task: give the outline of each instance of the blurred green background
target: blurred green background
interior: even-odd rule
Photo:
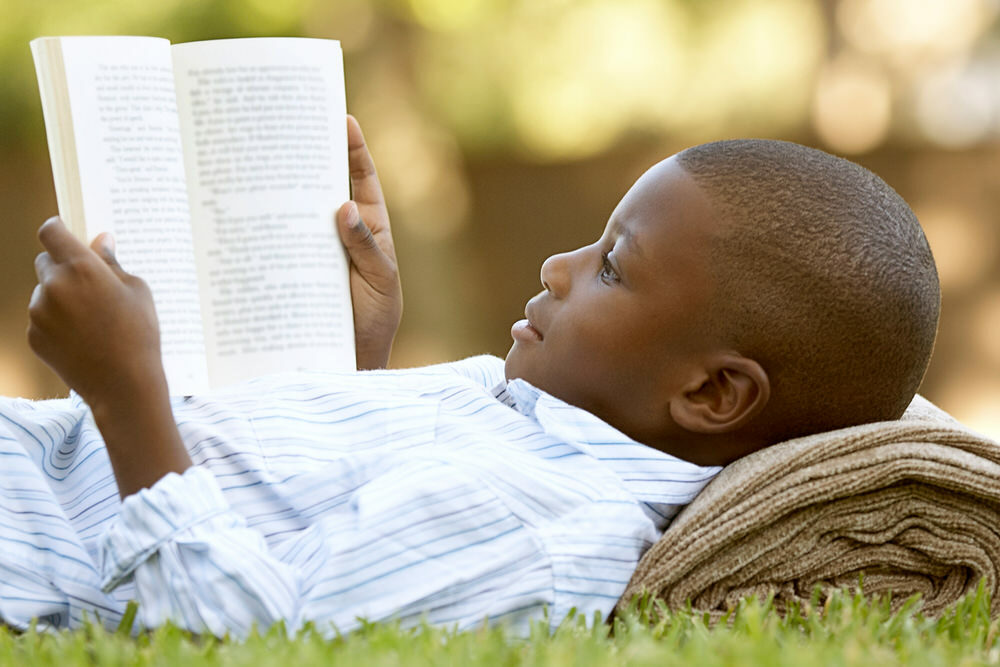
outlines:
[[[924,226],[940,267],[944,302],[938,345],[922,393],[969,424],[1000,439],[1000,24],[995,0],[157,0],[0,0],[0,207],[3,217],[0,269],[5,286],[0,303],[0,393],[36,397],[62,395],[66,388],[30,353],[24,338],[26,307],[34,282],[35,229],[56,208],[29,40],[40,35],[143,34],[179,41],[243,36],[296,35],[339,39],[344,47],[349,110],[361,120],[381,174],[394,223],[407,308],[392,360],[395,367],[422,364],[483,352],[504,355],[509,345],[509,327],[539,287],[538,269],[545,256],[596,239],[614,205],[635,178],[652,163],[689,145],[727,136],[763,136],[794,140],[850,157],[879,173],[910,202]]]

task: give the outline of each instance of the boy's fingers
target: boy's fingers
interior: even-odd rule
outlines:
[[[118,262],[115,255],[115,244],[112,236],[109,232],[104,232],[95,237],[91,243],[91,249],[101,257],[107,265],[118,273],[124,273],[124,271]]]
[[[41,284],[37,284],[33,290],[29,302],[29,311],[33,310],[39,306],[44,294]]]
[[[384,200],[374,163],[369,152],[360,126],[353,116],[347,115],[348,135],[349,167],[353,200],[367,205],[374,204],[382,205]]]
[[[59,217],[51,217],[39,228],[38,235],[39,240],[49,253],[55,262],[61,262],[71,257],[87,252],[87,248],[66,227]]]
[[[34,262],[35,273],[39,283],[43,283],[50,273],[54,263],[49,253],[47,252],[42,252],[37,255]]]

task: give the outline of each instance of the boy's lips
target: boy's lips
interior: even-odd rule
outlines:
[[[533,327],[527,319],[523,319],[514,323],[511,329],[511,336],[515,341],[524,342],[540,342],[542,338],[541,334]]]
[[[532,323],[526,307],[525,314],[526,318],[515,322],[511,329],[511,336],[515,341],[528,342],[539,342],[543,340],[543,335]]]

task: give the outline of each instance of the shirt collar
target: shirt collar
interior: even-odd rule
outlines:
[[[581,453],[599,460],[614,472],[633,496],[644,505],[647,512],[657,523],[663,525],[698,493],[722,468],[718,466],[700,466],[637,442],[592,414],[569,404],[519,379],[497,384],[493,392],[498,400],[537,422],[549,434],[570,445]]]

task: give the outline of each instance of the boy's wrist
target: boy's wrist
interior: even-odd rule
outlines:
[[[101,394],[89,404],[96,423],[103,437],[120,493],[123,498],[144,488],[149,488],[165,475],[171,472],[181,473],[192,465],[174,420],[165,378],[161,372],[158,379],[145,374],[145,382],[116,385],[116,391]]]
[[[153,409],[159,411],[165,408],[169,411],[169,393],[164,372],[161,364],[152,364],[151,367],[124,370],[107,379],[103,386],[91,387],[89,392],[81,395],[90,408],[99,426],[104,422],[124,417],[146,413]]]

